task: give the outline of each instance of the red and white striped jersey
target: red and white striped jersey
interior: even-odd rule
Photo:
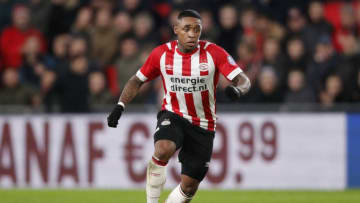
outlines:
[[[177,47],[177,41],[173,41],[159,46],[154,49],[143,66],[139,70],[136,75],[143,82],[149,81],[160,75],[163,81],[164,97],[162,107],[163,110],[167,110],[175,113],[190,121],[194,125],[196,125],[208,130],[215,131],[216,121],[216,109],[215,104],[216,100],[215,93],[216,88],[219,78],[219,72],[223,74],[228,80],[232,80],[236,76],[242,71],[238,66],[230,55],[222,48],[212,43],[205,41],[199,41],[199,46],[190,53],[181,53]]]

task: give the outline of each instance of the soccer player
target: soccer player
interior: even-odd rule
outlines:
[[[190,202],[197,190],[200,183],[207,173],[212,152],[216,123],[215,92],[219,77],[219,73],[223,74],[233,84],[226,88],[226,92],[231,98],[236,98],[248,92],[250,88],[250,82],[248,78],[225,50],[213,43],[199,40],[202,28],[201,16],[194,10],[185,10],[179,13],[177,22],[173,29],[178,39],[159,46],[153,50],[145,63],[136,74],[129,79],[121,95],[118,103],[107,119],[109,127],[116,127],[119,119],[126,106],[137,94],[142,84],[160,76],[163,82],[164,96],[161,110],[157,116],[158,121],[154,136],[155,150],[147,168],[147,178],[146,187],[147,203],[157,203],[166,180],[166,165],[176,150],[180,149],[178,157],[181,164],[181,183],[170,193],[165,203],[185,203]]]

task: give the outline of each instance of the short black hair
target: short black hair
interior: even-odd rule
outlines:
[[[187,9],[182,11],[181,11],[178,16],[178,18],[179,20],[183,18],[184,17],[193,17],[201,20],[201,16],[200,15],[196,10],[191,9]]]

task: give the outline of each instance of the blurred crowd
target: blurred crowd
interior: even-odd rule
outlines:
[[[174,39],[171,26],[182,9],[191,8],[198,10],[202,16],[203,30],[201,38],[218,44],[228,51],[252,81],[253,87],[249,93],[238,102],[254,104],[259,103],[303,104],[314,103],[330,108],[338,103],[360,103],[360,2],[356,1],[266,0],[95,0],[0,0],[0,108],[10,105],[26,105],[35,111],[56,112],[97,112],[116,102],[126,82],[142,65],[153,48]],[[155,80],[144,85],[133,103],[146,104],[157,104],[161,101],[162,93],[161,81]],[[217,103],[230,103],[224,93],[224,89],[230,82],[221,77],[217,93]]]

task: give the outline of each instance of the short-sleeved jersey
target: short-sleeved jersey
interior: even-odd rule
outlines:
[[[229,54],[222,48],[212,43],[205,41],[199,41],[199,46],[190,53],[184,53],[180,52],[177,46],[177,41],[173,41],[159,46],[154,49],[143,66],[139,70],[136,75],[143,82],[149,81],[160,75],[163,83],[164,94],[162,110],[167,110],[175,113],[190,121],[194,125],[196,125],[211,131],[215,131],[216,123],[216,109],[215,104],[216,100],[215,93],[216,88],[219,78],[219,73],[221,73],[230,81],[242,71]]]

